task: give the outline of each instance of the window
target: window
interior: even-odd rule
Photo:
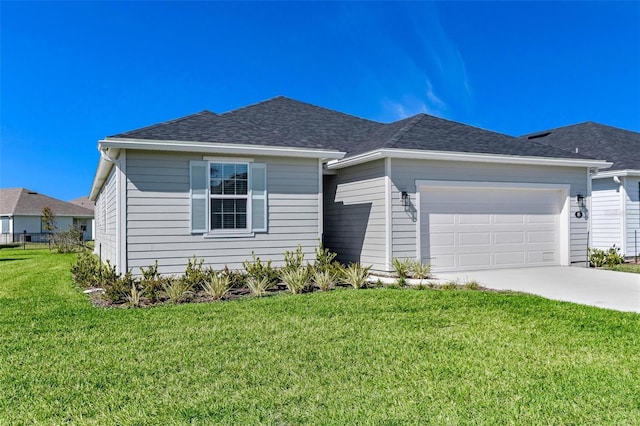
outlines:
[[[266,165],[262,163],[255,163],[248,161],[230,161],[223,160],[209,161],[194,161],[190,162],[191,218],[191,233],[209,233],[213,235],[244,235],[254,232],[267,232],[267,208]]]
[[[210,163],[209,173],[210,177],[210,230],[227,229],[247,229],[248,225],[247,220],[248,182],[248,164],[220,163]]]
[[[2,217],[1,220],[1,233],[5,234],[9,233],[9,217]]]

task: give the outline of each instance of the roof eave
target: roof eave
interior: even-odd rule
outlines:
[[[332,161],[327,164],[329,169],[338,169],[368,162],[383,158],[414,159],[424,160],[455,161],[507,164],[536,165],[551,166],[578,167],[603,168],[611,167],[612,163],[600,160],[546,157],[534,157],[524,156],[457,152],[416,150],[403,149],[380,149],[367,152],[355,156]]]
[[[275,146],[220,143],[192,141],[157,140],[118,138],[107,138],[99,142],[99,148],[113,148],[160,151],[179,152],[192,152],[212,154],[264,155],[269,156],[275,156],[311,158],[317,158],[330,160],[343,158],[346,152],[328,149],[307,148]]]
[[[610,170],[603,172],[599,172],[592,176],[595,179],[600,179],[614,177],[640,177],[640,169],[624,169],[622,170]]]

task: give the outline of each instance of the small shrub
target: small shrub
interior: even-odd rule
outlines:
[[[264,276],[260,278],[250,275],[247,279],[247,285],[252,295],[257,296],[262,296],[266,294],[268,289],[272,287],[272,284],[267,276]]]
[[[414,260],[411,264],[410,268],[412,276],[417,279],[425,279],[430,277],[431,273],[431,266],[429,263],[425,264],[418,260]]]
[[[620,249],[614,245],[606,251],[595,248],[589,248],[589,260],[591,265],[595,267],[601,267],[605,266],[612,267],[616,265],[624,263],[624,256],[620,254]]]
[[[616,265],[624,263],[624,256],[620,254],[620,249],[614,245],[605,253],[605,262],[608,267],[612,267]]]
[[[366,288],[368,282],[367,280],[369,273],[370,267],[365,267],[358,263],[351,263],[348,267],[344,268],[342,274],[342,278],[345,283],[350,285],[354,288],[358,289],[362,288]]]
[[[203,284],[207,278],[205,272],[203,268],[204,259],[198,260],[194,254],[193,258],[189,258],[188,261],[183,278],[185,282],[191,289],[196,291],[203,288]]]
[[[203,286],[203,289],[206,295],[216,300],[220,299],[230,290],[231,284],[231,280],[229,276],[223,272],[219,273],[212,269],[206,270],[206,279]]]
[[[230,288],[243,288],[246,284],[246,275],[244,272],[231,270],[225,265],[225,267],[219,273],[228,277],[230,282]]]
[[[163,292],[166,279],[161,276],[158,271],[158,261],[156,260],[153,266],[150,266],[146,269],[140,268],[142,276],[141,283],[142,291],[145,297],[148,298],[151,303],[155,303],[159,301]]]
[[[83,231],[71,225],[67,231],[63,231],[55,232],[52,237],[53,245],[58,253],[68,253],[79,252],[85,249],[83,238]]]
[[[604,250],[602,250],[595,248],[589,248],[589,260],[592,266],[595,267],[600,267],[604,266],[605,262],[605,254]]]
[[[266,262],[262,262],[258,256],[257,258],[252,251],[252,261],[243,261],[243,266],[250,279],[252,277],[259,281],[266,277],[269,285],[273,285],[277,283],[279,278],[279,272],[271,266],[271,260]]]
[[[320,241],[318,246],[315,250],[315,260],[313,266],[314,271],[331,271],[331,269],[333,273],[336,273],[335,261],[336,253],[332,252],[328,249],[323,247]]]
[[[469,290],[479,290],[481,287],[478,281],[473,280],[468,282],[463,285],[463,288]]]
[[[404,279],[408,277],[410,271],[411,263],[410,259],[406,259],[392,258],[392,265],[396,273],[400,279]],[[406,284],[406,281],[403,280],[404,284],[401,285]]]
[[[79,253],[76,260],[72,266],[71,271],[74,280],[80,287],[87,288],[97,285],[102,266],[98,257],[90,252],[85,250]]]
[[[164,283],[164,291],[167,296],[172,303],[176,304],[184,302],[188,300],[193,294],[193,289],[189,282],[182,278],[167,278]]]
[[[294,269],[288,269],[286,268],[281,271],[281,276],[282,280],[285,284],[290,292],[294,294],[300,293],[309,287],[310,282],[309,277],[309,271],[307,267],[301,266]]]
[[[328,291],[334,288],[335,284],[337,280],[337,277],[335,272],[331,270],[315,270],[313,276],[313,280],[318,287],[322,291]]]
[[[459,289],[460,285],[456,282],[451,281],[449,282],[448,282],[439,286],[440,289],[445,290],[455,290]]]
[[[136,279],[132,276],[130,270],[122,276],[115,273],[115,267],[111,267],[110,265],[106,265],[107,274],[103,277],[104,281],[102,287],[105,288],[105,298],[111,302],[117,304],[127,302],[131,295],[132,287],[136,287],[139,285]]]
[[[395,284],[396,285],[399,287],[406,287],[407,283],[406,278],[403,276],[402,276],[398,278]]]
[[[287,270],[287,271],[299,269],[304,267],[304,253],[300,244],[299,244],[295,252],[285,251],[284,254],[284,259],[285,265],[283,269]]]
[[[127,295],[127,303],[132,307],[140,307],[141,305],[141,301],[142,293],[135,284],[136,283],[132,283],[131,289],[129,295]]]
[[[121,278],[120,274],[116,273],[116,267],[111,265],[108,259],[105,264],[101,264],[97,276],[97,280],[96,285],[106,289],[110,286],[114,285]],[[125,287],[128,289],[130,286]]]

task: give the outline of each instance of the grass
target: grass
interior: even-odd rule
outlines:
[[[636,264],[626,263],[627,264],[622,264],[609,267],[604,267],[604,269],[606,269],[623,272],[636,273],[640,274],[640,264]]]
[[[69,269],[75,255],[57,255],[45,251],[0,250],[0,424],[325,424],[639,424],[640,420],[640,316],[542,299],[534,296],[453,290],[427,291],[383,289],[356,290],[346,289],[297,295],[281,294],[274,296],[205,304],[167,305],[146,309],[96,308],[72,285]]]

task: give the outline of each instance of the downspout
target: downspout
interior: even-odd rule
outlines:
[[[123,267],[121,248],[120,234],[121,224],[122,226],[120,215],[121,210],[120,191],[120,163],[117,158],[115,158],[109,154],[109,148],[99,148],[101,158],[108,162],[113,164],[116,168],[115,181],[116,191],[116,215],[115,222],[116,226],[115,233],[115,247],[116,273],[123,273]],[[106,223],[105,228],[106,230]]]

